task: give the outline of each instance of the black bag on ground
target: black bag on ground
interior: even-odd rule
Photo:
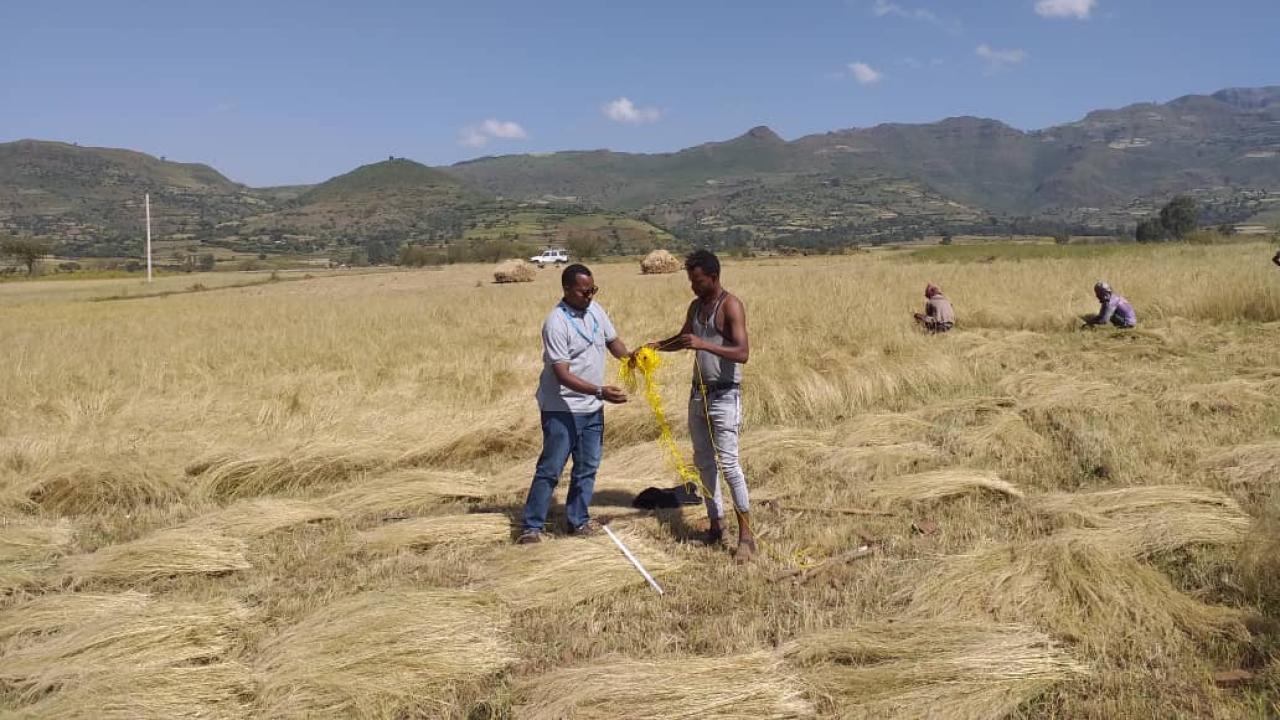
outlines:
[[[702,501],[692,484],[682,484],[671,488],[665,488],[649,487],[639,493],[633,501],[632,506],[639,509],[666,509],[677,508],[683,505],[700,504]]]

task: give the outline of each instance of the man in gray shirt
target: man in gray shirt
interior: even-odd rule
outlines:
[[[627,400],[624,390],[604,383],[606,348],[616,359],[630,355],[603,308],[592,300],[598,290],[588,267],[574,263],[565,268],[562,274],[563,298],[548,315],[542,327],[544,365],[536,395],[541,415],[543,447],[525,504],[520,545],[540,542],[554,491],[569,456],[574,459],[566,504],[566,515],[571,535],[589,535],[599,532],[600,526],[590,519],[588,510],[602,453],[604,422],[603,402],[622,403]]]

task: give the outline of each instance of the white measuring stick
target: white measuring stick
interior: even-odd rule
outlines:
[[[653,589],[660,595],[664,594],[663,590],[657,582],[635,557],[616,535],[611,531],[607,525],[602,525],[603,529],[624,554],[627,558],[642,575]]]

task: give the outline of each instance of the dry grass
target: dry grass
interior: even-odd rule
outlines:
[[[474,513],[418,518],[387,524],[359,534],[360,541],[369,549],[384,552],[394,551],[403,548],[420,548],[446,544],[485,545],[511,540],[511,522],[505,515],[494,513]]]
[[[12,638],[53,633],[77,626],[99,616],[120,617],[137,615],[152,604],[150,596],[135,591],[115,594],[63,593],[43,595],[11,606],[0,612],[0,641],[6,641]]]
[[[239,498],[278,494],[300,493],[338,484],[363,471],[379,466],[384,460],[364,453],[357,446],[338,446],[334,447],[301,447],[285,454],[242,457],[224,455],[206,458],[187,467],[188,474],[198,476],[204,493],[213,498]]]
[[[66,521],[44,521],[33,518],[13,517],[0,524],[0,596],[34,581],[40,572],[50,567],[57,558],[64,554],[72,542],[74,534],[73,526]]]
[[[400,470],[354,484],[348,488],[323,498],[323,503],[338,510],[345,516],[355,518],[391,514],[413,514],[451,500],[479,500],[492,493],[492,485],[474,473],[421,470]]]
[[[364,593],[327,605],[264,643],[256,669],[261,681],[261,715],[280,718],[356,717],[395,718],[413,714],[426,717],[441,717],[455,709],[449,696],[465,683],[482,681],[502,671],[513,659],[502,615],[495,603],[481,595],[456,591],[391,591]]]
[[[734,720],[749,718],[784,720],[814,717],[813,706],[804,698],[793,674],[771,653],[759,652],[742,655],[712,658],[675,657],[646,660],[604,659],[587,666],[563,669],[523,682],[515,691],[518,701],[514,716],[520,720],[599,720],[648,717],[681,720],[709,719]]]
[[[288,527],[335,518],[339,514],[331,508],[310,501],[275,498],[259,498],[238,502],[225,508],[198,517],[189,523],[190,527],[208,529],[231,537],[244,538],[258,537]]]
[[[136,509],[147,506],[161,506],[182,501],[189,490],[179,475],[129,459],[117,459],[101,465],[89,462],[61,464],[39,470],[26,478],[23,490],[26,496],[44,511],[61,515],[72,515],[111,512],[121,509]]]
[[[1217,451],[1205,458],[1204,464],[1221,474],[1232,488],[1251,495],[1268,494],[1274,486],[1280,484],[1280,441],[1241,445]]]
[[[834,714],[843,718],[952,718],[974,720],[1001,718],[1062,682],[1080,677],[1088,670],[1043,633],[1026,626],[955,620],[907,620],[898,622],[863,623],[847,628],[817,633],[797,639],[784,648],[785,657],[805,669],[805,675],[821,690]]]
[[[110,682],[132,672],[159,671],[211,662],[227,656],[239,642],[238,633],[244,621],[244,610],[234,605],[141,601],[135,596],[127,596],[117,601],[81,598],[76,603],[37,603],[33,608],[39,616],[49,617],[51,628],[61,626],[57,631],[27,637],[13,649],[6,649],[0,668],[0,680],[28,703],[50,692],[58,692],[86,681]],[[50,617],[59,606],[77,613],[76,620]],[[15,620],[5,624],[13,628]]]
[[[176,528],[150,535],[131,542],[107,546],[91,553],[65,557],[58,564],[58,570],[67,576],[73,584],[80,585],[90,582],[137,582],[174,575],[222,573],[247,569],[252,566],[246,558],[246,547],[243,541],[214,531],[194,528]]]
[[[936,501],[972,494],[988,493],[1011,499],[1023,498],[1023,493],[1016,486],[1002,479],[994,472],[957,468],[948,469],[897,477],[875,485],[868,493],[874,501],[882,505]]]
[[[1241,546],[1238,562],[1239,575],[1246,589],[1258,604],[1274,613],[1280,612],[1280,494],[1274,496],[1261,518]]]
[[[587,539],[572,538],[500,550],[477,570],[477,587],[492,591],[508,604],[517,608],[568,606],[615,592],[626,587],[645,586],[645,581],[607,536]],[[639,535],[614,529],[620,538],[653,576],[659,579],[679,566],[678,562],[650,541],[642,540]]]
[[[55,718],[82,720],[171,720],[175,718],[198,718],[202,720],[233,720],[250,716],[250,708],[245,700],[253,690],[252,676],[247,668],[237,663],[211,664],[157,669],[129,670],[91,675],[8,716],[16,719]]]
[[[1179,592],[1163,574],[1131,557],[1133,551],[1109,537],[1098,538],[1079,531],[1057,534],[1039,540],[988,548],[943,559],[929,575],[904,593],[911,617],[931,618],[955,615],[1029,624],[1080,648],[1087,655],[1127,658],[1132,661],[1158,662],[1181,656],[1188,640],[1208,642],[1216,638],[1245,637],[1239,612],[1202,603]]]
[[[725,259],[725,285],[746,302],[755,347],[744,377],[743,462],[756,504],[753,519],[765,542],[755,567],[736,568],[725,552],[679,546],[701,520],[702,508],[629,516],[627,540],[669,591],[658,598],[607,540],[506,547],[491,517],[487,540],[472,542],[457,528],[427,552],[368,552],[371,537],[391,548],[435,541],[403,536],[468,510],[517,517],[542,440],[532,392],[541,365],[538,327],[560,292],[557,273],[539,272],[532,282],[494,286],[490,265],[332,277],[122,303],[86,303],[84,297],[146,291],[135,280],[16,284],[0,317],[0,470],[0,574],[10,593],[0,599],[0,663],[106,620],[175,608],[251,607],[221,650],[205,658],[199,632],[171,656],[200,658],[152,669],[148,649],[115,642],[114,673],[81,675],[41,695],[0,682],[0,715],[70,716],[84,707],[131,716],[327,714],[446,718],[511,717],[512,692],[562,668],[621,667],[666,659],[738,659],[828,630],[834,637],[895,621],[918,627],[1016,624],[1052,639],[1095,673],[1055,686],[1011,711],[1016,718],[1249,717],[1263,688],[1215,689],[1211,670],[1275,662],[1273,638],[1244,634],[1239,617],[1280,612],[1272,585],[1280,422],[1280,293],[1266,247],[1244,244],[1197,248],[1167,244],[1006,262],[937,262],[894,249],[848,257]],[[631,262],[593,266],[602,302],[629,347],[671,334],[688,306],[689,289],[681,274],[642,276]],[[599,518],[647,485],[673,486],[645,402],[607,408],[606,449],[594,503]],[[421,667],[439,632],[478,647],[499,641],[510,663],[440,686]],[[408,587],[445,594],[462,587],[490,588],[508,603],[480,610],[474,623],[427,628],[433,618],[398,601]],[[1141,331],[1076,332],[1078,315],[1096,307],[1088,285],[1105,276],[1136,303]],[[963,318],[956,332],[932,337],[915,332],[909,318],[925,279],[947,287]],[[688,355],[672,355],[657,373],[676,439],[687,453]],[[876,553],[796,583],[769,580],[812,559],[838,556],[875,537]],[[51,653],[21,656],[25,675],[74,673],[75,661]],[[1007,482],[1025,497],[1005,500],[963,472]],[[876,509],[873,515],[792,510],[788,507]],[[140,611],[136,596],[101,597],[130,587],[149,594]],[[702,687],[671,694],[671,703],[695,702]],[[937,521],[938,533],[912,533],[920,519]],[[820,660],[804,673],[850,669]],[[422,629],[396,636],[387,625]],[[96,597],[62,595],[76,586]],[[365,645],[358,625],[376,629]]]
[[[1040,511],[1059,516],[1066,523],[1096,529],[1090,536],[1122,551],[1137,556],[1167,552],[1193,545],[1232,545],[1243,540],[1252,522],[1233,500],[1215,491],[1189,486],[1147,486],[1087,493],[1053,494],[1035,499]]]

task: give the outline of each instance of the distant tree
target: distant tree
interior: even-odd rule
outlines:
[[[9,237],[0,239],[0,255],[10,256],[15,258],[27,267],[28,275],[34,275],[35,266],[38,261],[50,252],[50,244],[46,241],[29,237]]]
[[[1169,236],[1179,239],[1196,227],[1198,216],[1198,210],[1194,200],[1187,196],[1177,196],[1161,209],[1159,217],[1161,224]]]
[[[949,232],[944,232],[941,239],[940,244],[943,245],[951,245],[953,241],[953,235]]]
[[[1070,240],[1070,236],[1068,232],[1064,231],[1060,231],[1053,234],[1055,244],[1064,245],[1069,244]]]
[[[1149,218],[1138,223],[1135,233],[1136,240],[1141,243],[1160,242],[1166,238],[1166,231],[1162,222],[1157,218]]]
[[[1220,235],[1229,236],[1235,235],[1237,231],[1235,225],[1230,223],[1224,223],[1218,226],[1217,230]]]
[[[216,257],[212,254],[203,254],[199,256],[197,263],[197,268],[203,272],[208,272],[214,270],[216,265]]]

